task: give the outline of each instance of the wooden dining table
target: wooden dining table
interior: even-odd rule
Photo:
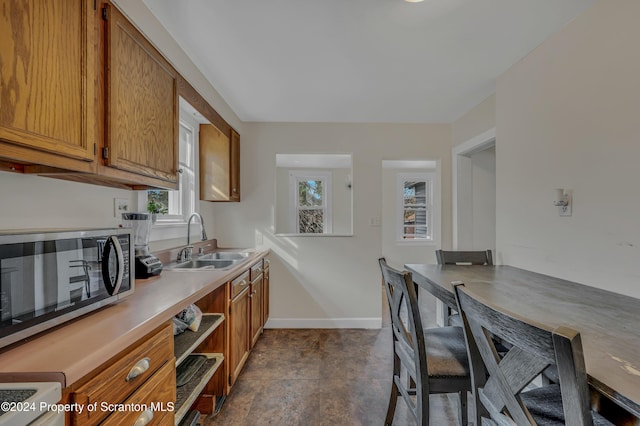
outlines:
[[[635,298],[506,265],[492,266],[406,264],[405,268],[412,273],[414,283],[434,295],[452,309],[457,309],[451,281],[462,281],[468,289],[501,308],[550,327],[566,326],[580,331],[589,383],[594,390],[610,399],[636,417],[640,419],[640,299]]]

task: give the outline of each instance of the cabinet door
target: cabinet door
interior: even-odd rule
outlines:
[[[240,135],[235,130],[231,129],[231,140],[230,163],[230,200],[238,202],[240,201]]]
[[[173,68],[143,36],[116,8],[105,5],[107,9],[107,62],[106,66],[107,90],[106,150],[103,154],[106,165],[118,169],[171,182],[177,187],[178,149],[178,116],[177,73]]]
[[[250,311],[249,296],[250,287],[248,286],[231,301],[229,319],[230,337],[229,341],[230,375],[230,384],[234,384],[249,354]]]
[[[65,162],[63,157],[87,161],[94,161],[94,144],[96,140],[96,82],[97,70],[95,51],[95,12],[90,1],[82,0],[13,1],[0,0],[0,157],[65,168],[74,170],[73,162]],[[52,154],[45,158],[37,152]]]
[[[260,275],[256,280],[252,282],[251,287],[250,301],[251,307],[251,347],[253,347],[259,338],[263,328],[263,275]]]
[[[263,286],[264,286],[263,293],[263,320],[262,325],[266,324],[269,317],[269,305],[270,283],[270,269],[268,265],[269,261],[265,259],[264,281]]]
[[[230,177],[230,166],[231,146],[229,137],[217,128],[211,124],[201,124],[199,137],[200,173],[200,196],[201,200],[212,201],[225,201],[229,200]]]

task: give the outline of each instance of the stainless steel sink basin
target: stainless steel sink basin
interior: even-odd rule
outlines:
[[[216,253],[211,253],[198,257],[198,260],[213,260],[217,259],[232,260],[241,260],[246,259],[249,255],[249,253],[241,252],[214,252]]]
[[[231,266],[236,263],[234,260],[216,259],[210,259],[206,260],[200,259],[197,259],[177,264],[168,268],[171,269],[223,269]]]
[[[243,252],[216,252],[207,254],[186,262],[170,264],[166,266],[166,269],[173,270],[226,270],[243,261],[249,257],[249,253]]]

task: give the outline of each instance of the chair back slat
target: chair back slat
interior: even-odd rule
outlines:
[[[426,347],[422,324],[418,306],[417,296],[411,274],[406,271],[398,271],[388,266],[385,259],[381,257],[379,264],[381,269],[386,293],[391,315],[391,326],[393,330],[394,348],[395,355],[406,369],[410,379],[415,385],[416,394],[415,400],[406,395],[403,387],[399,386],[401,392],[406,401],[412,415],[416,420],[422,419],[421,423],[428,422],[428,418],[424,419],[422,415],[424,405],[428,405],[429,391]]]
[[[497,425],[537,425],[520,396],[524,388],[550,364],[556,364],[559,370],[563,410],[567,425],[592,425],[592,419],[589,406],[588,388],[580,335],[574,330],[563,327],[553,330],[541,324],[534,323],[490,304],[457,281],[454,286],[458,308],[462,316],[471,364],[472,382],[477,394],[477,401],[483,405],[476,408],[479,416],[487,416]],[[494,343],[496,337],[513,345],[504,356],[499,356]]]
[[[483,251],[452,251],[436,250],[437,263],[442,265],[447,264],[456,264],[479,265],[493,265],[492,254],[491,250],[488,249]]]

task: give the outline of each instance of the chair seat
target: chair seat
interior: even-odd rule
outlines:
[[[428,360],[428,375],[431,377],[469,377],[470,372],[463,329],[460,327],[438,327],[424,330],[425,343]]]
[[[522,400],[538,425],[543,426],[565,425],[561,394],[559,385],[553,384],[521,393]],[[592,410],[593,426],[613,426],[613,424],[597,413]]]

